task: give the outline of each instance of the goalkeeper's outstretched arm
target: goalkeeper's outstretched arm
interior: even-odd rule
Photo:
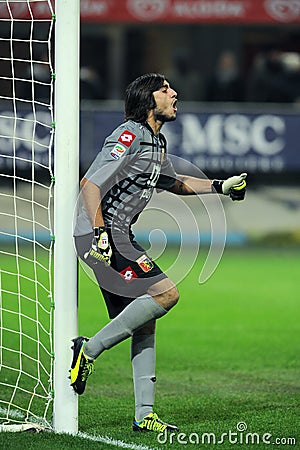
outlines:
[[[169,191],[178,195],[190,195],[203,194],[212,193],[212,181],[207,179],[202,179],[184,175],[177,175],[177,179],[173,187],[169,189]]]
[[[229,195],[232,200],[243,200],[245,196],[246,188],[246,173],[241,173],[243,174],[237,176],[233,176],[225,180],[216,180],[202,179],[183,175],[179,175],[173,187],[169,189],[169,191],[179,195],[192,195],[214,193]]]

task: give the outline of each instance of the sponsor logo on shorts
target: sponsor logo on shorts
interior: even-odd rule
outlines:
[[[133,269],[129,266],[119,272],[122,277],[127,283],[131,282],[134,278],[138,278],[138,276]]]
[[[112,158],[116,160],[120,158],[125,153],[126,149],[127,148],[120,144],[116,144],[114,148],[111,150],[110,155]]]
[[[145,254],[144,254],[136,260],[137,263],[143,271],[147,273],[153,269],[154,265],[150,258]]]
[[[125,146],[129,148],[136,137],[136,135],[131,132],[127,130],[125,130],[120,136],[118,140],[120,142],[125,145]]]

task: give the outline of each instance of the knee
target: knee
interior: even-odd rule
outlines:
[[[178,301],[180,296],[178,290],[176,286],[175,286],[169,290],[167,294],[168,294],[168,297],[169,309],[176,305]]]
[[[165,309],[168,311],[169,310],[173,307],[175,306],[179,299],[179,293],[176,287],[173,287],[158,295],[153,296],[156,301]]]
[[[175,306],[179,299],[179,293],[177,288],[172,281],[167,278],[151,286],[148,290],[149,295],[151,295],[164,309],[169,310],[174,306]]]

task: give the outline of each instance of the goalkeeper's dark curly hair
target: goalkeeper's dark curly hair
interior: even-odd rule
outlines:
[[[133,120],[141,123],[145,122],[148,116],[148,112],[156,106],[156,104],[153,96],[153,92],[158,90],[162,87],[165,80],[164,75],[157,73],[149,73],[139,77],[129,84],[126,90],[125,97],[125,120]]]

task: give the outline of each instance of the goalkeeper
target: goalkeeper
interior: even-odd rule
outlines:
[[[135,416],[132,426],[134,431],[150,430],[160,432],[167,430],[178,431],[177,427],[161,420],[153,410],[156,380],[155,373],[155,321],[169,312],[179,299],[178,289],[135,240],[131,227],[146,206],[156,188],[166,190],[179,195],[191,195],[216,193],[226,195],[237,201],[244,199],[246,186],[246,173],[223,180],[209,180],[176,174],[167,153],[167,142],[161,131],[163,123],[176,120],[177,111],[177,94],[162,74],[147,74],[138,78],[127,87],[125,101],[125,121],[108,136],[103,146],[81,182],[81,202],[74,232],[76,249],[80,258],[93,269],[106,304],[111,321],[90,338],[80,336],[73,339],[73,360],[71,364],[71,384],[78,395],[83,394],[87,379],[94,369],[94,362],[102,353],[131,336],[131,358],[133,373],[135,404]]]

